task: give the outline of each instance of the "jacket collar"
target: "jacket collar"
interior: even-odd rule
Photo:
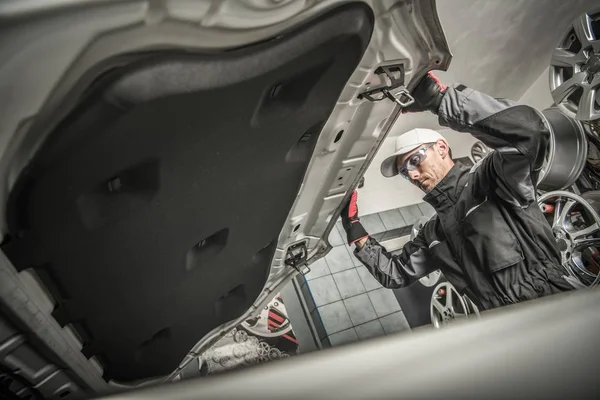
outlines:
[[[430,192],[425,195],[423,199],[438,211],[441,211],[456,204],[467,182],[469,169],[460,163],[457,162],[446,175]]]

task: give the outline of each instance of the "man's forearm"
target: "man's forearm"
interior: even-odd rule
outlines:
[[[355,243],[357,249],[362,249],[366,243],[368,239],[368,235],[367,237],[365,237],[356,242]]]
[[[422,236],[418,236],[414,240],[405,244],[399,254],[394,255],[389,252],[379,243],[374,239],[370,237],[361,240],[360,246],[357,244],[354,254],[369,271],[384,287],[391,288],[397,288],[406,287],[421,277],[426,275],[431,272],[434,264],[428,259],[429,255],[424,245]]]

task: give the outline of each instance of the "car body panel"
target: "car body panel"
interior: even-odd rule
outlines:
[[[345,1],[306,2],[302,1],[272,2],[249,0],[244,2],[178,1],[86,1],[82,2],[52,1],[5,2],[0,6],[1,36],[11,39],[0,44],[0,85],[3,91],[0,110],[1,200],[4,205],[21,172],[43,145],[50,133],[69,113],[93,80],[105,60],[139,51],[162,51],[175,49],[211,53],[240,48],[277,36]],[[389,101],[371,102],[358,98],[359,94],[379,81],[375,71],[380,66],[401,63],[405,66],[405,84],[410,88],[430,69],[447,69],[451,58],[435,9],[435,1],[362,1],[373,10],[375,26],[371,40],[362,59],[347,82],[321,131],[293,205],[280,232],[264,288],[248,310],[237,318],[214,329],[202,338],[171,374],[163,379],[173,379],[184,366],[229,330],[261,309],[275,291],[299,272],[284,263],[287,248],[301,242],[307,246],[308,265],[326,254],[330,247],[327,237],[348,194],[357,184],[400,111],[400,107]],[[103,380],[101,362],[89,361],[79,352],[83,344],[71,326],[60,327],[51,314],[56,302],[33,273],[27,270],[17,273],[10,261],[2,254],[2,300],[17,319],[42,340],[84,384],[99,392],[108,389]],[[1,227],[6,234],[8,223],[3,218]]]

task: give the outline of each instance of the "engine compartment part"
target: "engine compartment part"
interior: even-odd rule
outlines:
[[[590,287],[596,286],[600,280],[600,220],[600,191],[587,192],[580,196],[574,193],[563,191],[553,191],[539,197],[538,203],[545,214],[557,241],[561,256],[561,262],[570,276],[585,286]]]
[[[559,42],[552,55],[550,62],[550,90],[555,103],[567,116],[583,121],[600,120],[600,98],[598,94],[600,90],[600,8],[581,15],[573,22],[569,29]]]
[[[356,3],[338,7],[273,39],[235,50],[205,53],[160,51],[118,57],[95,71],[96,79],[78,105],[50,136],[21,175],[10,196],[8,210],[11,240],[2,247],[17,269],[33,268],[59,305],[52,314],[61,325],[71,324],[84,343],[83,355],[98,358],[107,380],[131,381],[165,375],[173,371],[196,342],[214,328],[241,315],[253,304],[266,282],[280,232],[296,196],[321,131],[348,80],[364,54],[373,28],[373,14],[368,6]]]
[[[61,399],[75,399],[86,397],[84,393],[67,372],[47,358],[35,351],[35,345],[28,339],[29,335],[21,332],[6,320],[0,319],[0,398],[9,400],[16,399],[31,400],[60,398]]]

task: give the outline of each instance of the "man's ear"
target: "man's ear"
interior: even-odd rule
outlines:
[[[438,139],[437,144],[437,150],[442,159],[444,159],[448,157],[450,148],[446,140],[442,139]]]

